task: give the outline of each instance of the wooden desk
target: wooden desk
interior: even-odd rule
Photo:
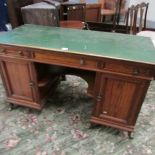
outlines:
[[[94,106],[92,110],[91,122],[94,123],[105,125],[128,131],[129,136],[133,130],[144,99],[151,80],[153,80],[155,69],[155,49],[149,38],[119,34],[69,29],[54,27],[48,27],[32,25],[26,25],[15,29],[11,32],[4,33],[0,37],[0,58],[1,74],[7,95],[7,101],[11,103],[39,109],[43,109],[43,102],[47,95],[57,84],[59,80],[59,76],[63,73],[71,72],[84,78],[89,84],[88,93],[94,98]],[[59,67],[58,71],[52,70],[53,67]]]

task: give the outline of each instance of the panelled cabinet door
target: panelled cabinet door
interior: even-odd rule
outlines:
[[[101,82],[97,83],[96,81],[96,101],[95,109],[93,113],[93,117],[100,119],[96,121],[101,121],[104,125],[104,123],[110,125],[110,123],[116,124],[115,125],[115,127],[122,128],[131,128],[133,127],[135,123],[140,109],[145,96],[145,94],[148,88],[150,82],[134,78],[131,78],[119,76],[110,75],[100,74],[97,78],[96,80]]]
[[[32,63],[27,61],[22,60],[8,59],[4,60],[6,61],[1,61],[1,68],[3,79],[7,93],[8,98],[15,99],[20,99],[25,101],[29,101],[31,102],[35,100],[36,96],[34,88],[34,84],[32,72],[33,67]]]

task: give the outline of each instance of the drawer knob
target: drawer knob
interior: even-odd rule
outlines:
[[[102,98],[99,94],[97,97],[97,101],[100,102]]]
[[[97,65],[96,65],[98,69],[104,69],[105,65],[105,63],[103,62],[97,62]]]
[[[103,111],[103,114],[107,114],[107,111]]]
[[[139,75],[140,71],[139,69],[135,68],[133,70],[133,75]]]
[[[85,62],[82,58],[80,61],[80,65],[84,65],[85,63]]]
[[[18,51],[17,53],[18,55],[22,55],[22,51]]]
[[[35,85],[35,84],[32,80],[29,84],[30,87],[34,87]]]

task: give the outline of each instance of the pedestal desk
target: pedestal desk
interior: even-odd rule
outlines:
[[[32,25],[25,25],[0,35],[0,60],[1,74],[7,95],[7,101],[13,104],[15,104],[38,109],[42,109],[44,104],[45,99],[49,93],[53,92],[60,80],[60,77],[65,74],[72,74],[77,75],[86,80],[89,86],[88,89],[88,94],[92,96],[94,100],[94,105],[92,109],[91,123],[105,125],[113,127],[127,131],[130,135],[133,130],[150,82],[153,78],[155,74],[155,49],[150,39],[143,37],[120,34],[98,32],[82,30],[70,29]]]

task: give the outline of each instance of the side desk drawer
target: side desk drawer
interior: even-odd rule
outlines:
[[[5,56],[13,57],[24,58],[31,58],[31,52],[29,51],[21,50],[7,49],[0,49],[0,55]]]
[[[47,62],[58,65],[62,65],[70,67],[76,67],[86,69],[96,70],[96,61],[94,60],[88,59],[85,57],[73,55],[72,56],[65,54],[67,55],[52,53],[45,54],[41,53],[37,53],[36,51],[35,55],[35,59],[41,61]]]
[[[105,71],[115,72],[119,73],[126,74],[133,76],[137,76],[148,77],[152,77],[152,73],[153,74],[150,69],[144,68],[138,66],[123,64],[113,63],[107,62],[109,63],[105,63],[104,68]]]

